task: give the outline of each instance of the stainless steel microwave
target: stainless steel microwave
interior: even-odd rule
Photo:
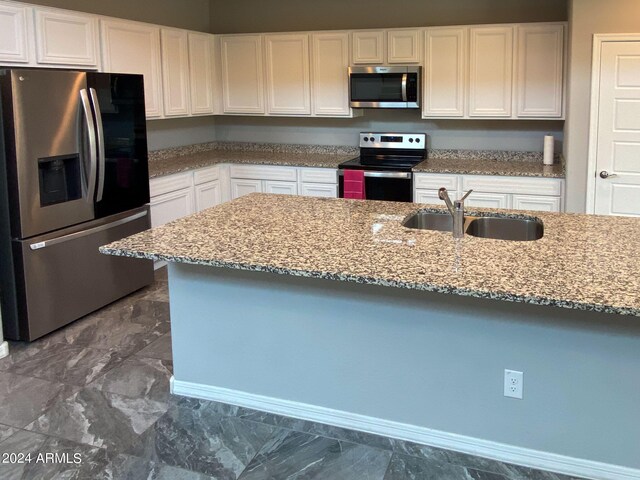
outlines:
[[[420,108],[421,66],[362,66],[362,67],[349,67],[349,81],[350,107],[355,108]]]

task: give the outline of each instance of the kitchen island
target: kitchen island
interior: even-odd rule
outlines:
[[[253,194],[101,248],[103,253],[168,261],[174,360],[174,392],[410,440],[541,468],[597,478],[640,478],[640,220],[565,214],[535,214],[544,224],[544,238],[526,243],[470,237],[455,241],[448,232],[407,229],[400,222],[421,205]],[[503,397],[503,369],[524,371],[524,399]],[[521,216],[527,212],[501,211],[503,215]],[[473,208],[471,216],[489,213]]]

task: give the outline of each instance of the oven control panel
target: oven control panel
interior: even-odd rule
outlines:
[[[400,149],[415,149],[417,150],[426,148],[426,134],[422,133],[381,133],[360,133],[360,141],[359,146],[362,148]]]

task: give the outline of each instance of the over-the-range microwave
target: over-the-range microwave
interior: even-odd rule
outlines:
[[[355,108],[419,108],[420,104],[421,66],[359,66],[349,68],[349,81],[350,107]]]

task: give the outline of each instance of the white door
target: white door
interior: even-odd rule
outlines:
[[[486,193],[473,191],[465,201],[465,206],[471,207],[492,208],[510,208],[510,195],[502,193]]]
[[[246,179],[242,179],[230,178],[231,195],[231,199],[235,199],[248,194],[253,193],[259,193],[263,191],[262,186],[262,180]]]
[[[512,110],[513,63],[513,27],[470,27],[470,62],[469,117],[510,117]]]
[[[182,30],[168,29],[161,29],[161,40],[164,104],[164,112],[165,116],[187,116],[190,112],[189,77],[189,65],[187,32]]]
[[[422,30],[416,29],[407,30],[405,29],[391,30],[387,31],[387,63],[392,64],[406,64],[419,63],[421,58],[421,50]]]
[[[31,14],[31,9],[21,7],[16,4],[10,4],[0,3],[0,63],[22,63],[24,64],[29,62],[27,17]]]
[[[353,32],[352,37],[353,58],[352,60],[354,64],[382,64],[384,60],[385,31],[381,30],[373,31],[357,31]]]
[[[264,181],[264,192],[267,193],[278,194],[293,195],[297,195],[297,182],[269,181]]]
[[[349,33],[331,32],[312,34],[312,54],[313,114],[325,116],[350,116],[348,67],[349,63]]]
[[[37,62],[41,64],[64,65],[75,65],[93,68],[98,67],[98,18],[89,15],[61,13],[56,11],[42,10],[35,10],[35,22]]]
[[[184,189],[152,197],[150,202],[151,218],[151,226],[154,228],[194,213],[195,209],[194,192],[193,187]]]
[[[162,116],[162,83],[160,41],[160,28],[134,22],[111,20],[101,20],[101,26],[103,57],[103,70],[107,72],[144,74],[144,82],[146,114],[148,118],[157,118]]]
[[[329,184],[307,183],[302,183],[300,186],[300,195],[307,196],[317,197],[338,198],[338,189],[336,184]]]
[[[199,212],[222,203],[221,196],[221,191],[220,180],[201,184],[195,186],[195,193],[196,211]]]
[[[628,42],[604,42],[602,46],[600,66],[600,83],[597,103],[598,113],[597,126],[596,169],[595,198],[595,214],[640,216],[640,41]]]
[[[224,113],[252,114],[264,114],[264,87],[262,39],[262,35],[230,35],[221,37],[222,82]]]
[[[311,111],[310,91],[309,40],[309,34],[274,34],[265,36],[267,94],[268,108],[268,113],[274,115],[309,115]]]
[[[196,115],[214,114],[214,99],[213,64],[214,60],[213,55],[213,35],[189,32],[188,37],[189,49],[190,81],[191,103],[191,114]]]

